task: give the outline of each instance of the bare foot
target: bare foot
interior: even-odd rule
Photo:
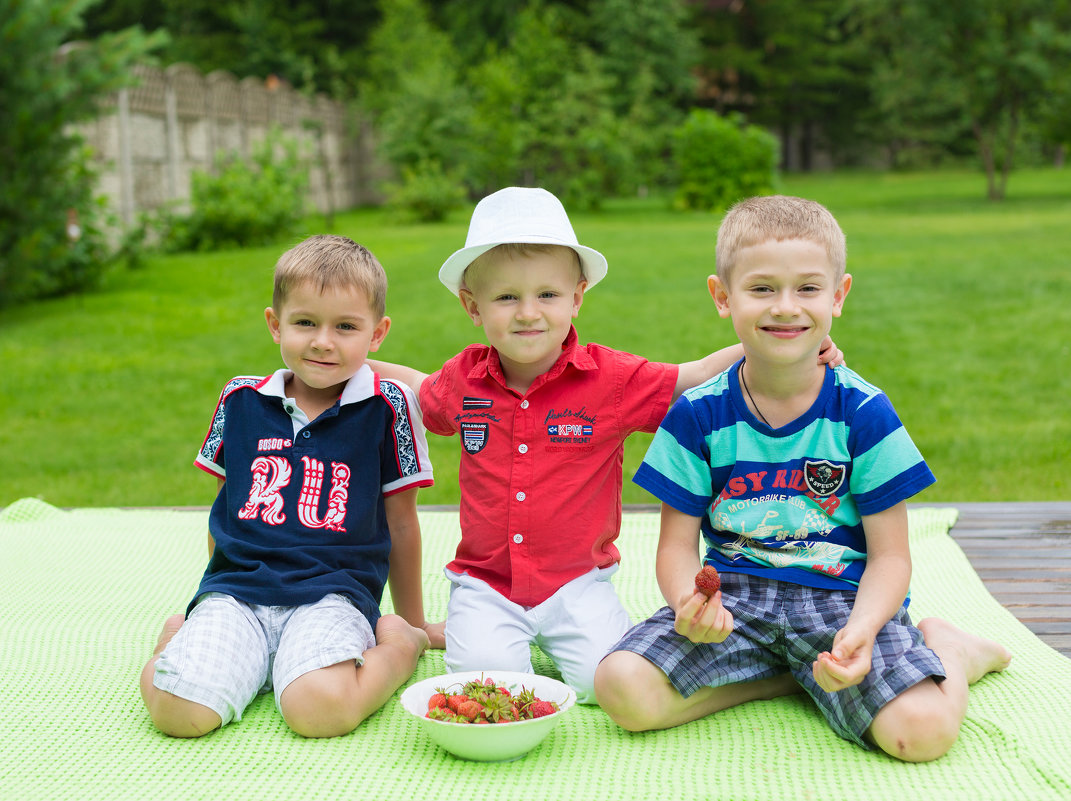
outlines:
[[[185,616],[181,614],[176,614],[167,618],[159,635],[153,654],[155,656],[159,655],[179,630],[185,621]]]
[[[414,658],[418,657],[430,646],[429,635],[422,629],[415,628],[407,623],[401,616],[389,614],[381,617],[377,624],[375,633],[377,646],[386,645],[399,649],[402,653],[411,653]]]
[[[1003,671],[1009,664],[1013,656],[1005,647],[995,641],[964,631],[945,620],[940,618],[926,618],[919,621],[917,626],[924,636],[927,646],[939,653],[945,647],[954,649],[961,654],[963,667],[968,684],[972,684],[988,673]]]

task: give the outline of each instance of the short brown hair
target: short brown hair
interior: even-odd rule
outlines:
[[[322,292],[329,288],[352,287],[366,293],[370,307],[379,320],[385,315],[387,279],[384,269],[374,255],[365,247],[346,237],[334,235],[314,235],[282,254],[275,266],[272,306],[278,311],[285,301],[292,288],[305,282],[311,282]]]
[[[799,239],[814,242],[825,250],[838,281],[846,271],[846,237],[833,215],[823,206],[817,202],[793,196],[776,195],[749,198],[734,205],[726,214],[718,230],[716,248],[716,271],[720,280],[727,282],[740,250],[770,240]]]

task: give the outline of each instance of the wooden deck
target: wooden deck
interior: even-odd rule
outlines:
[[[1071,502],[1040,502],[1036,503],[991,503],[919,504],[927,506],[953,506],[960,511],[959,519],[950,533],[963,550],[992,595],[1043,641],[1071,659]]]

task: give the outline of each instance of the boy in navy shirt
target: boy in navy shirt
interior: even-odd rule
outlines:
[[[264,317],[286,367],[265,378],[235,377],[223,389],[207,436],[195,464],[219,478],[220,489],[209,518],[209,563],[183,623],[179,615],[166,623],[154,655],[141,674],[141,693],[156,727],[177,738],[199,736],[237,719],[258,693],[274,689],[277,708],[293,731],[312,738],[346,734],[382,705],[411,674],[420,655],[430,644],[442,648],[442,624],[428,626],[423,616],[420,531],[416,508],[417,488],[433,483],[424,430],[410,389],[377,377],[366,363],[368,352],[378,350],[391,325],[385,311],[386,277],[380,264],[366,248],[342,236],[314,236],[285,253],[276,264],[274,298]],[[380,616],[379,603],[388,577],[397,615]]]

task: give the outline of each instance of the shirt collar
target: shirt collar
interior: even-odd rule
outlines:
[[[377,383],[375,374],[368,365],[364,364],[354,376],[347,381],[340,398],[340,405],[361,402],[377,394]],[[286,368],[280,368],[258,386],[257,391],[266,396],[277,397],[284,400],[287,398],[285,387],[286,381],[293,375],[292,371]]]

